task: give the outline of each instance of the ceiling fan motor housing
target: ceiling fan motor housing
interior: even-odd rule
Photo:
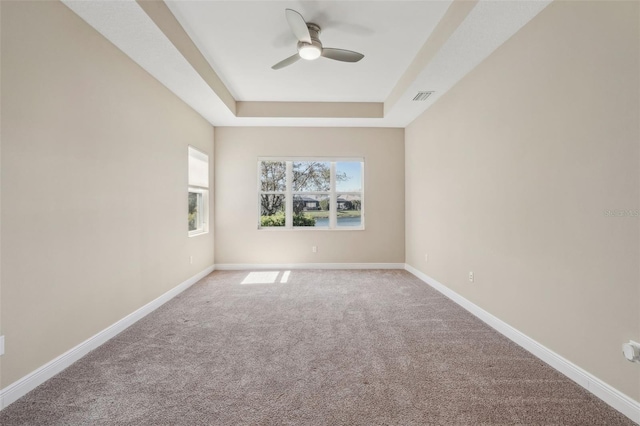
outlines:
[[[323,49],[322,44],[319,39],[320,29],[318,25],[311,23],[307,23],[307,27],[310,33],[311,43],[308,43],[301,41],[298,42],[297,47],[300,57],[307,60],[312,60],[316,59],[321,56],[322,50]]]

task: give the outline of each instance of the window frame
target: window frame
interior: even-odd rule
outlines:
[[[187,220],[187,225],[188,237],[194,237],[200,235],[207,234],[209,231],[209,202],[210,170],[209,155],[201,150],[189,144],[188,149],[188,162],[187,166],[188,174],[188,180],[187,203],[189,206],[189,197],[191,193],[200,194],[200,203],[197,205],[202,209],[197,209],[196,221],[198,225],[196,229],[192,230],[189,229],[189,223]],[[192,184],[189,180],[189,173],[190,169],[189,160],[192,157],[191,150],[196,151],[196,153],[205,157],[207,165],[207,186]],[[187,213],[189,214],[188,208]]]
[[[257,230],[320,231],[365,231],[365,157],[303,157],[269,156],[267,157],[258,157],[257,162]],[[320,227],[312,226],[293,226],[293,208],[294,196],[306,196],[309,195],[329,195],[329,225]],[[330,163],[330,191],[293,191],[293,162],[319,162]],[[261,226],[262,207],[260,198],[264,194],[272,194],[285,195],[285,226]],[[338,226],[337,219],[337,203],[338,195],[360,195],[360,226]],[[261,162],[285,162],[286,168],[286,183],[284,191],[262,191],[261,168]],[[338,191],[336,187],[336,172],[337,164],[343,162],[361,162],[360,174],[361,186],[360,191]]]

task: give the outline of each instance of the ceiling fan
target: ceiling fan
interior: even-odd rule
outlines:
[[[357,62],[363,58],[363,54],[348,50],[332,48],[324,48],[319,40],[319,36],[321,29],[317,24],[306,22],[301,14],[291,9],[285,9],[286,18],[293,33],[298,40],[297,46],[298,52],[272,66],[272,69],[277,70],[283,68],[296,62],[300,59],[310,60],[314,60],[322,56],[331,59],[344,62]]]

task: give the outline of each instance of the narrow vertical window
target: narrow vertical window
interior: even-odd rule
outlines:
[[[322,227],[327,228],[329,225],[329,205],[328,201],[330,193],[331,183],[330,175],[331,163],[323,161],[292,161],[292,186],[291,184],[293,202],[292,221],[293,227]]]
[[[362,226],[362,199],[363,195],[362,184],[362,162],[345,161],[347,162],[336,162],[336,214],[337,218],[336,223],[339,228],[358,228]]]
[[[260,213],[261,217],[260,222],[260,227],[284,227],[286,223],[286,190],[287,182],[286,163],[281,161],[264,161],[259,162],[260,190]]]
[[[188,235],[193,236],[208,232],[208,222],[209,173],[209,166],[208,155],[190,146],[188,149]]]

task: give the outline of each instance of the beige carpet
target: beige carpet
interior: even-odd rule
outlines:
[[[23,424],[36,425],[479,425],[483,424],[570,425],[629,425],[633,423],[405,271],[293,271],[288,275],[217,271],[0,413],[2,426]]]

